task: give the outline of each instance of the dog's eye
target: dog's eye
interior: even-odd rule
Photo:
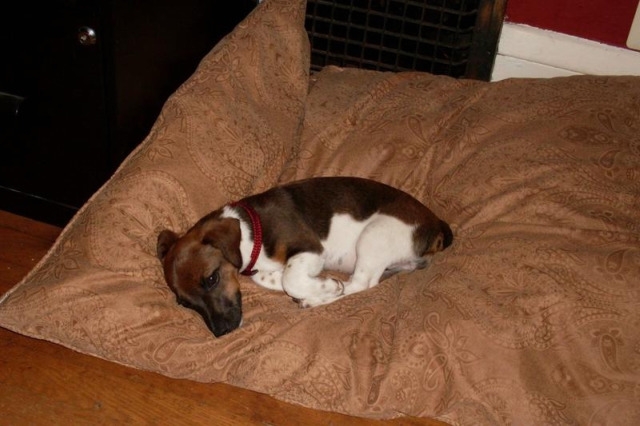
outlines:
[[[219,274],[219,270],[215,270],[211,275],[203,279],[202,284],[202,286],[205,291],[209,291],[213,289],[219,284],[220,278]]]

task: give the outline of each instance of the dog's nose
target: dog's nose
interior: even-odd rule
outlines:
[[[207,326],[217,338],[225,335],[231,332],[240,327],[242,320],[242,315],[238,312],[234,312],[231,318],[218,318],[211,321],[206,320]]]
[[[217,325],[219,326],[213,328],[212,330],[213,334],[217,337],[219,337],[223,336],[231,331],[229,327],[225,324],[223,325]]]
[[[210,328],[213,333],[216,337],[220,337],[225,335],[238,328],[238,326],[234,326],[225,321],[223,321],[219,323]]]
[[[242,320],[241,297],[238,291],[235,300],[222,297],[222,299],[214,297],[204,298],[205,307],[198,310],[211,332],[217,337],[227,334],[239,327]]]

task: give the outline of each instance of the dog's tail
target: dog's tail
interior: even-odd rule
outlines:
[[[415,252],[421,256],[428,254],[434,254],[445,249],[451,245],[453,241],[453,234],[449,225],[445,222],[438,219],[436,223],[433,222],[420,225],[415,231],[414,237],[415,247]]]
[[[443,237],[443,249],[445,249],[451,245],[453,241],[453,234],[451,229],[449,225],[445,222],[441,220],[440,219],[440,224],[441,230]]]

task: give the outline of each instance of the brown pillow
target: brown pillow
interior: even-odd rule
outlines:
[[[514,80],[491,84],[416,73],[397,74],[329,68],[309,79],[303,0],[267,0],[206,57],[195,74],[169,99],[150,135],[72,221],[45,259],[0,302],[0,326],[133,367],[205,382],[222,381],[314,408],[385,419],[405,414],[437,418],[457,424],[537,424],[559,422],[579,424],[637,417],[638,347],[640,340],[640,298],[637,288],[640,276],[640,78],[582,77],[545,80]],[[160,229],[184,230],[202,215],[228,201],[284,181],[317,175],[354,175],[374,178],[402,188],[425,202],[454,228],[455,245],[438,255],[428,269],[394,277],[374,288],[319,308],[302,310],[286,296],[243,281],[244,326],[216,340],[195,312],[180,307],[164,282],[155,254],[155,239]]]
[[[282,170],[294,155],[300,134],[308,86],[309,52],[308,40],[303,28],[304,2],[272,0],[262,4],[204,58],[195,74],[170,97],[146,140],[125,161],[106,185],[98,191],[66,228],[50,252],[32,272],[3,298],[0,307],[0,325],[15,331],[60,343],[73,349],[139,368],[206,381],[222,380],[224,376],[224,355],[229,349],[229,340],[213,338],[192,313],[178,307],[162,278],[155,252],[157,234],[163,227],[183,231],[204,214],[222,204],[251,192],[263,190],[277,183]],[[255,315],[268,310],[255,288],[255,295],[246,297],[247,311]],[[284,298],[275,297],[277,306],[283,304],[296,311]],[[247,333],[255,329],[248,320]]]

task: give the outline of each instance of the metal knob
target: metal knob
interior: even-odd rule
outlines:
[[[84,46],[91,46],[96,44],[97,38],[95,30],[91,27],[83,26],[78,29],[77,37],[80,44]]]

